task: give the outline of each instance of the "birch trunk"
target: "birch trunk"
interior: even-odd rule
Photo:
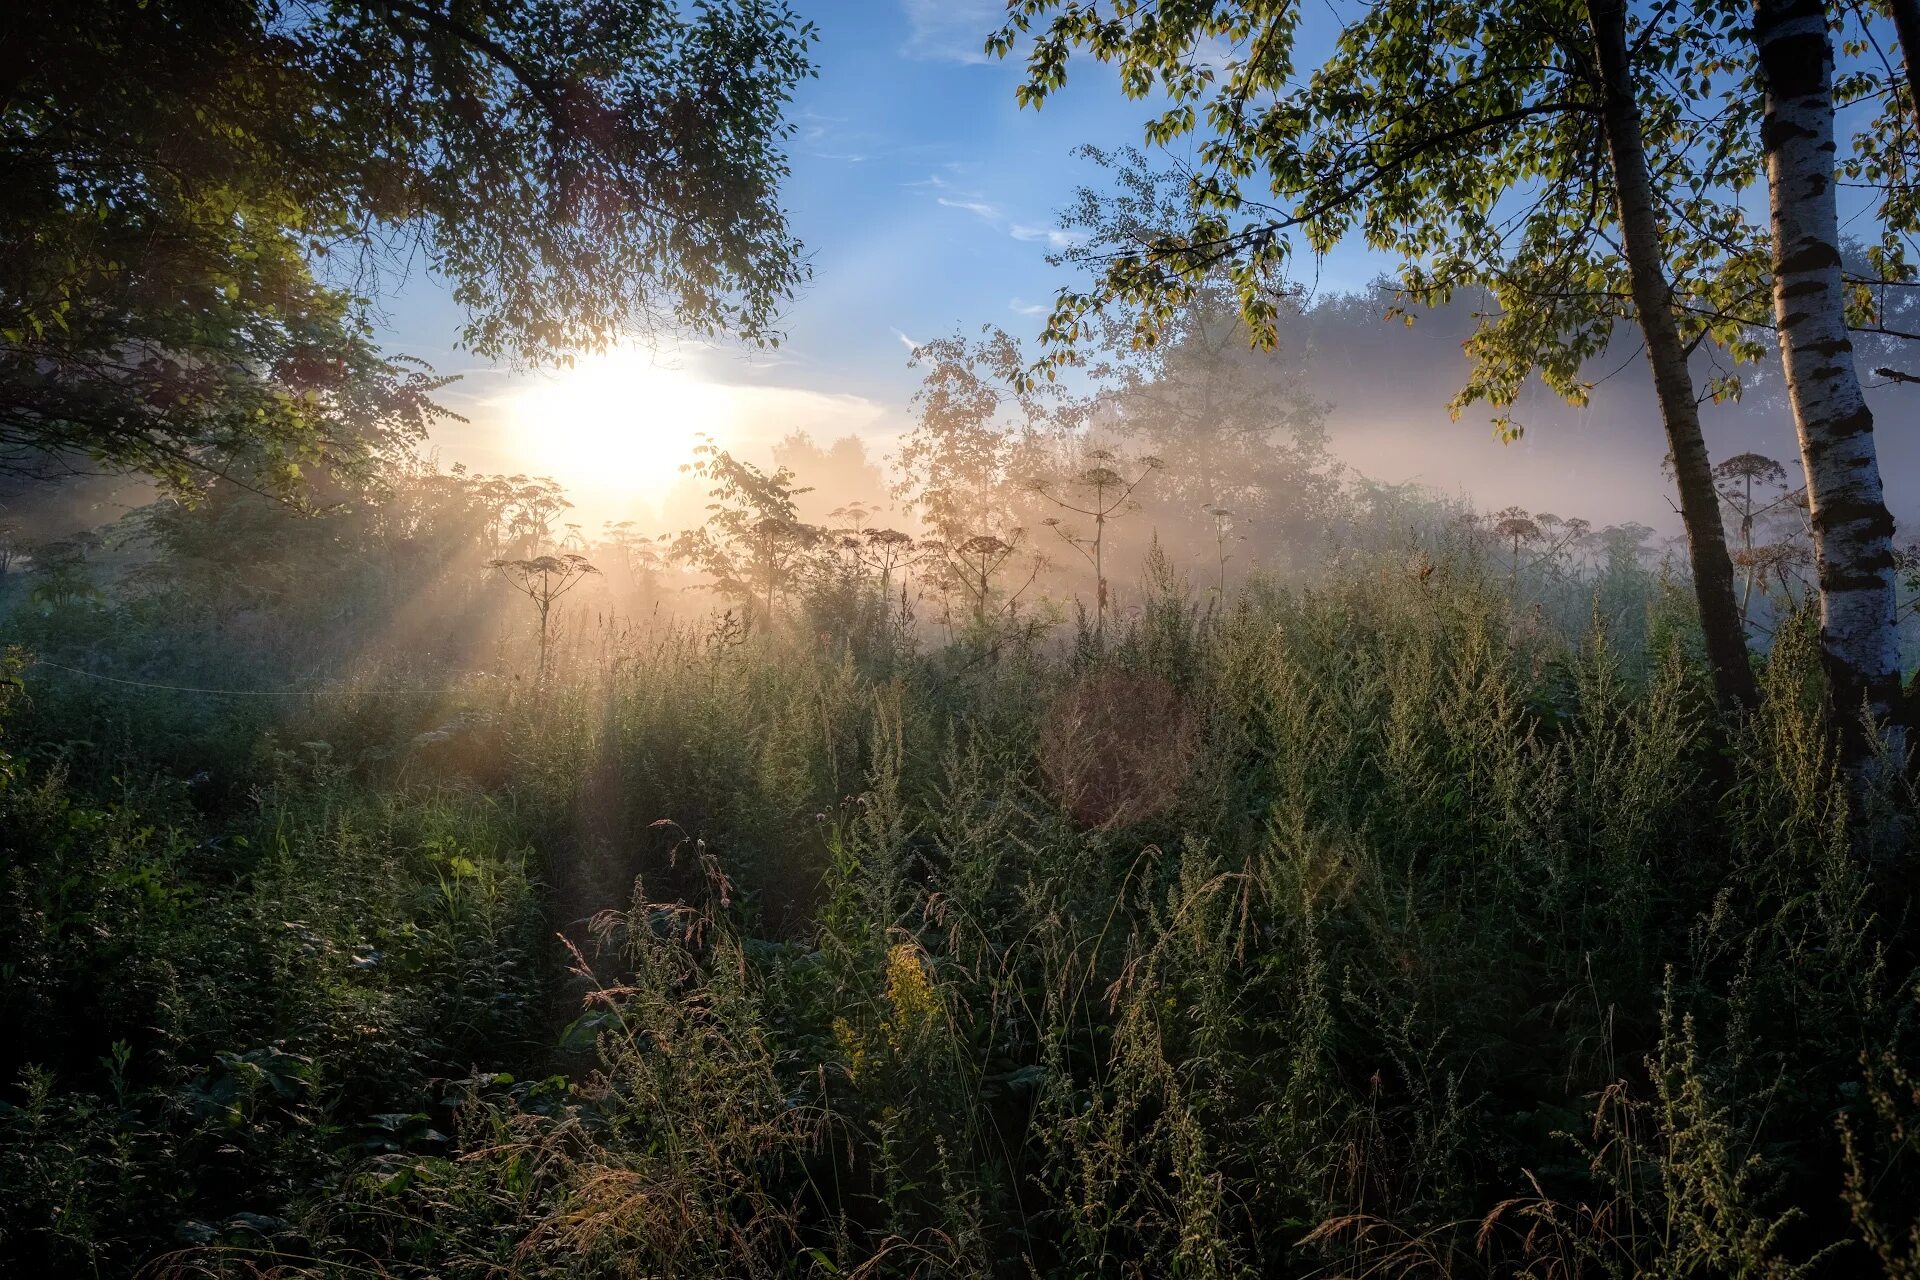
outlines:
[[[1884,502],[1870,412],[1862,394],[1847,326],[1837,221],[1832,48],[1822,0],[1757,0],[1754,33],[1765,90],[1761,139],[1766,162],[1773,247],[1774,310],[1783,368],[1806,474],[1820,597],[1822,658],[1841,741],[1843,767],[1857,777],[1871,759],[1874,727],[1887,733],[1898,757],[1905,738],[1896,720],[1901,694],[1896,622],[1892,519]]]
[[[1587,7],[1603,89],[1602,118],[1614,176],[1624,256],[1673,463],[1703,636],[1718,696],[1724,705],[1750,707],[1758,701],[1711,464],[1701,428],[1694,384],[1674,314],[1674,294],[1663,265],[1663,242],[1629,63],[1624,0],[1589,0]]]

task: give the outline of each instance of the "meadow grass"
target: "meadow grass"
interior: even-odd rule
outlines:
[[[1715,712],[1682,602],[1650,574],[1516,584],[1461,546],[1354,549],[1308,580],[1203,602],[1161,561],[1105,642],[976,635],[927,651],[806,621],[760,636],[694,625],[571,624],[548,682],[485,677],[410,698],[370,672],[269,716],[28,676],[31,703],[7,707],[5,983],[0,1253],[43,1274],[542,1276],[1831,1276],[1920,1274],[1915,955],[1904,887],[1910,794],[1852,813],[1829,763],[1809,626],[1786,626],[1764,665],[1765,706],[1739,722]]]

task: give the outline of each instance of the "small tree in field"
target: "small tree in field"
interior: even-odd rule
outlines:
[[[1070,397],[1062,384],[1022,385],[1025,358],[1017,341],[998,328],[988,328],[978,341],[958,336],[928,342],[916,348],[909,363],[924,370],[924,379],[911,404],[917,422],[902,440],[896,463],[900,480],[894,491],[937,537],[951,546],[1022,522],[1024,504],[1019,501],[1021,478],[1044,466],[1059,439],[1083,420],[1087,405]]]
[[[1132,494],[1162,463],[1157,457],[1144,457],[1128,470],[1138,469],[1130,480],[1115,467],[1120,463],[1110,451],[1098,448],[1089,455],[1093,465],[1058,486],[1037,478],[1032,485],[1033,492],[1062,509],[1092,518],[1093,533],[1081,536],[1053,517],[1044,522],[1085,558],[1094,570],[1096,581],[1096,635],[1104,640],[1104,617],[1108,602],[1107,582],[1104,576],[1104,550],[1106,527],[1110,519],[1127,507]],[[1061,496],[1059,490],[1064,488],[1073,498]]]
[[[529,599],[538,614],[538,669],[540,678],[543,682],[548,672],[549,633],[551,612],[557,600],[575,588],[585,577],[599,572],[585,557],[576,553],[564,553],[516,560],[498,559],[489,562],[489,567],[497,571],[517,591]]]
[[[713,579],[713,588],[744,605],[750,624],[757,617],[767,626],[775,615],[780,595],[792,587],[807,567],[812,554],[826,539],[825,531],[799,520],[796,498],[810,490],[795,486],[793,473],[781,466],[770,473],[737,459],[707,439],[695,448],[695,461],[684,468],[709,484],[709,516],[704,526],[682,532],[673,543],[673,554]]]
[[[464,492],[481,545],[496,558],[530,558],[552,545],[554,521],[573,506],[559,484],[550,477],[529,477],[523,474],[478,476],[468,479],[456,469],[457,483]]]

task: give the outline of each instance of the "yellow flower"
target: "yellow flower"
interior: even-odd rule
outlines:
[[[846,1061],[849,1078],[857,1081],[866,1063],[866,1046],[863,1038],[854,1026],[844,1018],[836,1017],[832,1024],[833,1035]]]
[[[890,1047],[896,1055],[906,1052],[939,1020],[941,1007],[925,963],[918,949],[910,943],[899,943],[890,949],[886,967],[886,996],[889,1006],[886,1030]]]

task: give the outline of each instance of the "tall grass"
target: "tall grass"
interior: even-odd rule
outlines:
[[[153,1260],[169,1274],[756,1276],[1346,1276],[1913,1275],[1920,1264],[1914,957],[1902,890],[1912,796],[1850,814],[1828,761],[1806,628],[1787,628],[1765,664],[1766,706],[1738,724],[1715,713],[1679,597],[1642,573],[1524,583],[1440,537],[1353,550],[1313,580],[1202,603],[1162,561],[1104,644],[978,638],[923,654],[814,628],[743,637],[721,626],[613,627],[575,639],[547,686],[492,680],[417,704],[339,690],[278,725],[207,803],[179,784],[124,771],[118,800],[75,789],[36,714],[19,713],[5,921],[15,1089],[0,1215],[10,1257],[113,1273]]]

